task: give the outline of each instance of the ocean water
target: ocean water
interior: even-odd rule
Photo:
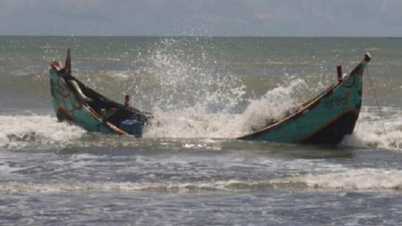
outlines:
[[[16,37],[2,36],[0,43],[0,225],[399,225],[402,219],[402,107],[402,38],[246,38],[148,37]],[[336,81],[336,66],[341,64],[345,74],[361,61],[366,52],[370,52],[373,58],[364,74],[363,108],[353,134],[347,137],[336,147],[290,145],[260,142],[239,141],[233,138],[247,133],[267,117],[278,117],[291,107],[308,100]],[[51,106],[48,75],[49,61],[55,59],[64,61],[67,47],[71,48],[73,72],[78,79],[111,99],[122,102],[125,94],[131,95],[131,104],[155,115],[154,123],[144,133],[144,138],[137,139],[121,136],[89,133],[76,126],[58,122]]]

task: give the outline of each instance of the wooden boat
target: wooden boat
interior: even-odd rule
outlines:
[[[353,132],[361,108],[362,100],[362,78],[365,67],[371,59],[371,55],[367,53],[363,61],[354,68],[349,75],[342,76],[342,68],[338,65],[338,81],[332,85],[325,91],[311,100],[291,110],[287,116],[277,121],[270,121],[260,129],[249,134],[236,138],[242,140],[249,140],[264,141],[282,143],[328,144],[332,145],[337,144],[342,140],[344,136]]]
[[[136,137],[141,137],[143,127],[147,125],[151,116],[150,114],[129,106],[129,95],[125,96],[125,104],[121,104],[107,98],[88,87],[71,75],[71,63],[70,50],[68,49],[64,69],[58,61],[52,61],[50,71],[50,84],[53,106],[59,121],[67,120],[74,123],[91,132],[98,132],[108,134],[113,134],[132,135]]]

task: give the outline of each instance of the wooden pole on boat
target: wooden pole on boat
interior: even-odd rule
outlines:
[[[68,48],[67,51],[67,55],[65,63],[65,75],[70,74],[71,74],[71,59],[70,52],[70,48]]]
[[[342,65],[338,65],[337,68],[337,72],[338,80],[339,82],[342,78]]]
[[[368,63],[369,62],[371,61],[371,57],[370,53],[366,53],[364,59],[364,61]]]
[[[100,111],[100,115],[103,121],[104,120],[106,119],[106,110],[102,108]]]
[[[129,107],[130,97],[129,95],[125,95],[125,100],[124,105],[125,107]]]

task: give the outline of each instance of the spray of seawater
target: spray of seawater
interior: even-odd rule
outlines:
[[[131,69],[126,71],[99,71],[92,73],[76,71],[78,78],[101,93],[118,101],[117,97],[122,99],[125,93],[132,95],[132,104],[137,107],[153,113],[155,117],[152,124],[144,133],[144,138],[232,138],[246,134],[265,125],[268,120],[274,120],[283,117],[288,110],[306,100],[298,97],[307,95],[309,99],[327,86],[322,82],[313,86],[308,85],[315,81],[321,81],[323,76],[316,74],[302,79],[296,74],[287,74],[285,68],[282,76],[276,76],[274,83],[270,83],[264,95],[254,96],[249,93],[254,93],[252,81],[260,81],[250,79],[253,75],[239,76],[225,69],[225,59],[217,58],[216,50],[197,39],[167,39],[162,39],[147,47],[145,52],[138,52],[132,63]],[[58,123],[54,117],[40,116],[2,116],[1,120],[5,121],[0,126],[0,147],[23,146],[30,143],[39,144],[62,143],[73,140],[85,133],[79,128],[62,123]],[[347,146],[394,149],[402,149],[402,130],[399,122],[402,117],[401,111],[393,109],[384,109],[386,134],[382,128],[381,120],[371,106],[363,108],[354,133],[344,139],[343,144]],[[273,74],[259,75],[268,81]],[[333,77],[324,76],[330,80]]]
[[[273,183],[282,184],[289,184],[305,186],[309,188],[328,189],[355,190],[376,190],[393,189],[398,190],[402,189],[402,179],[401,181],[402,172],[398,170],[372,169],[369,168],[365,169],[353,169],[343,172],[319,174],[308,174],[272,180]]]
[[[364,190],[398,190],[402,189],[401,171],[396,170],[373,169],[367,168],[365,169],[355,169],[342,172],[320,173],[311,173],[292,176],[274,179],[238,179],[216,180],[197,180],[183,181],[161,182],[123,182],[101,181],[81,181],[77,180],[65,181],[51,181],[38,183],[27,181],[4,181],[0,182],[0,191],[15,192],[29,192],[52,193],[75,192],[92,192],[96,191],[109,192],[119,191],[124,192],[150,191],[179,193],[213,191],[235,191],[256,190],[277,188],[282,189],[328,189],[361,191]]]
[[[175,111],[179,109],[194,108],[208,112],[230,112],[242,99],[245,87],[240,79],[233,75],[222,72],[218,72],[218,66],[215,64],[216,60],[205,51],[202,46],[191,45],[185,40],[166,39],[156,45],[146,56],[146,66],[142,69],[144,73],[152,77],[151,86],[145,81],[136,84],[138,89],[138,84],[146,86],[153,91],[146,94],[153,106],[168,111]],[[182,45],[187,46],[189,49],[184,52]]]
[[[186,40],[166,39],[159,43],[147,54],[146,67],[142,69],[144,75],[152,78],[135,81],[135,89],[144,89],[138,86],[147,87],[147,98],[152,104],[152,111],[155,117],[154,122],[145,134],[146,137],[172,137],[177,138],[181,137],[188,138],[204,137],[221,138],[232,138],[249,132],[253,125],[260,125],[265,119],[280,117],[287,110],[296,104],[292,97],[292,91],[306,84],[301,80],[294,80],[286,87],[279,85],[276,89],[269,91],[263,96],[256,99],[245,99],[246,87],[241,78],[223,70],[215,58],[208,54],[207,47],[195,45]],[[190,49],[185,49],[181,47],[187,45]]]
[[[402,150],[402,143],[401,139],[402,135],[402,125],[401,121],[402,117],[402,109],[389,107],[385,107],[381,108],[382,113],[382,117],[381,117],[377,107],[371,106],[364,106],[361,113],[353,134],[347,137],[343,140],[342,144],[346,146],[356,147],[375,148],[395,150]]]
[[[293,91],[297,90],[297,87],[305,86],[304,80],[297,79],[290,82],[289,86],[279,86],[273,90],[269,90],[264,96],[258,99],[254,100],[250,100],[250,103],[247,108],[244,112],[241,117],[242,121],[242,128],[241,128],[244,133],[251,132],[251,129],[261,129],[265,125],[271,120],[276,120],[280,119],[284,117],[288,110],[300,104],[292,97]]]
[[[65,145],[69,144],[83,135],[85,131],[79,127],[70,125],[66,123],[59,123],[55,117],[47,116],[11,116],[0,116],[0,148],[19,148],[36,145],[38,146],[61,145]]]

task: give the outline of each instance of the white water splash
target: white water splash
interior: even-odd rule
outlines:
[[[86,132],[77,126],[73,126],[66,123],[59,123],[55,117],[47,116],[11,116],[0,116],[0,147],[10,148],[23,147],[29,145],[44,145],[67,144],[82,136]]]
[[[148,81],[136,82],[136,89],[142,89],[139,86],[147,87],[147,99],[151,102],[153,106],[168,111],[174,111],[180,109],[194,108],[201,109],[210,112],[229,112],[238,105],[245,93],[245,87],[240,78],[227,73],[219,72],[214,58],[203,50],[203,46],[192,45],[188,52],[184,52],[182,45],[190,45],[184,41],[179,41],[171,39],[167,39],[159,43],[157,43],[149,53],[144,63],[146,66],[142,69],[143,73],[153,77]]]
[[[269,92],[259,100],[252,101],[243,114],[215,113],[205,112],[204,109],[190,108],[173,111],[163,111],[159,109],[155,109],[154,114],[155,117],[152,126],[145,131],[144,138],[226,138],[231,139],[249,132],[250,129],[255,123],[268,117],[274,117],[281,114],[295,103],[290,98],[286,99],[286,95],[290,96],[291,91],[300,83],[295,83],[288,87],[279,87]],[[86,133],[82,128],[64,123],[59,123],[55,117],[34,115],[30,116],[15,116],[11,115],[7,116],[0,116],[0,147],[5,148],[13,148],[42,145],[65,145],[73,143]],[[352,147],[388,149],[398,151],[402,150],[402,110],[397,108],[391,108],[383,109],[385,134],[380,117],[373,107],[363,107],[361,114],[353,134],[344,138],[342,145]],[[281,105],[275,102],[282,99],[290,101]]]
[[[250,104],[242,114],[218,113],[211,113],[202,108],[193,107],[195,108],[180,109],[173,111],[163,111],[159,109],[154,110],[155,119],[145,136],[149,137],[198,138],[202,137],[219,138],[234,138],[250,132],[252,127],[259,125],[265,125],[267,119],[278,119],[284,116],[287,110],[297,105],[291,96],[293,90],[300,85],[304,85],[303,81],[294,81],[287,87],[280,86],[273,90],[268,91],[264,96],[259,99],[250,101]]]
[[[353,134],[344,138],[342,144],[346,146],[357,147],[365,147],[385,149],[396,150],[402,150],[402,109],[389,107],[381,109],[381,117],[377,107],[366,106],[363,107],[355,128]]]
[[[101,181],[51,181],[38,183],[22,181],[6,181],[0,182],[0,191],[17,192],[37,192],[48,193],[98,191],[112,192],[119,191],[129,192],[144,191],[173,192],[193,192],[211,190],[236,191],[237,190],[284,188],[282,187],[304,189],[304,188],[323,189],[356,190],[398,190],[402,189],[402,171],[392,170],[370,169],[359,169],[357,170],[350,170],[343,172],[319,174],[312,173],[303,175],[278,179],[260,179],[240,180],[236,179],[220,180],[209,180],[173,182],[123,182]]]
[[[211,114],[200,110],[189,108],[190,109],[176,110],[178,111],[165,112],[158,110],[154,111],[154,119],[151,126],[145,134],[145,137],[159,137],[180,138],[232,138],[238,133],[240,125],[239,123],[241,115],[233,114]]]
[[[78,181],[62,182],[57,181],[44,183],[16,182],[17,181],[4,182],[0,182],[0,191],[23,192],[33,192],[31,191],[46,193],[73,192],[72,191],[80,192],[101,191],[111,192],[120,191],[148,191],[171,192],[189,192],[211,190],[229,190],[230,186],[242,184],[247,187],[247,182],[232,180],[230,181],[205,181],[195,182],[149,183],[121,182],[82,182]]]
[[[245,133],[251,132],[251,128],[261,128],[266,125],[268,120],[278,120],[284,117],[288,110],[299,105],[294,98],[292,98],[293,91],[297,89],[297,87],[301,86],[305,86],[304,81],[300,80],[293,80],[287,87],[281,86],[269,91],[262,97],[256,100],[251,100],[245,111],[241,116],[242,124],[242,132]]]
[[[275,180],[271,182],[282,184],[302,184],[308,187],[313,188],[331,189],[360,190],[391,189],[402,189],[402,171],[394,170],[372,169],[360,169],[356,170],[349,170],[345,172],[321,174],[310,174]]]

